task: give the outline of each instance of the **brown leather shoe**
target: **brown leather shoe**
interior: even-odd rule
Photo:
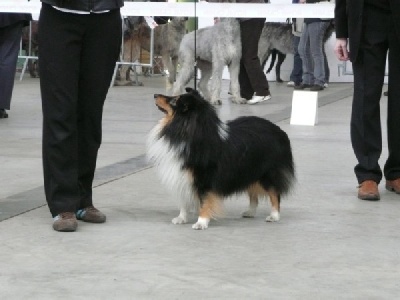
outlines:
[[[55,218],[54,216],[53,228],[54,230],[62,232],[71,232],[76,231],[78,223],[74,213],[72,212],[65,212],[58,214]]]
[[[373,201],[380,200],[380,194],[379,196],[378,186],[376,182],[372,180],[366,180],[359,185],[358,196],[359,199]],[[399,182],[399,189],[400,187],[400,180]]]
[[[83,209],[78,210],[76,214],[77,219],[85,222],[94,223],[104,223],[106,220],[106,216],[96,208],[94,206],[90,206]]]
[[[400,178],[398,178],[394,180],[387,180],[386,182],[386,186],[385,186],[387,190],[392,191],[398,194],[400,194]]]

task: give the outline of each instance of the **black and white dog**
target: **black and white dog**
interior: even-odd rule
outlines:
[[[182,224],[188,221],[188,211],[193,205],[199,209],[198,221],[191,228],[196,229],[207,229],[210,221],[221,213],[222,199],[236,193],[247,192],[250,202],[249,209],[243,213],[242,217],[254,217],[257,209],[259,197],[268,197],[271,204],[271,213],[267,216],[266,221],[271,222],[280,220],[280,204],[281,196],[289,192],[295,179],[295,170],[290,141],[286,133],[276,125],[265,119],[253,116],[244,116],[225,123],[220,120],[213,105],[202,97],[197,91],[187,88],[187,93],[177,96],[154,95],[156,105],[165,115],[150,133],[147,145],[148,158],[155,163],[163,183],[172,190],[179,194],[182,202],[179,216],[171,220],[175,224]]]

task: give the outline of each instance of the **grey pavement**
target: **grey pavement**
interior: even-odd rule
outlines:
[[[202,231],[191,230],[191,223],[197,219],[193,214],[188,225],[173,225],[170,220],[178,215],[178,203],[160,183],[154,168],[145,161],[145,140],[147,134],[162,115],[153,104],[153,93],[165,93],[165,77],[141,77],[144,86],[118,87],[111,88],[105,105],[103,143],[99,153],[94,192],[94,204],[108,216],[105,224],[79,223],[77,233],[58,233],[51,228],[52,220],[44,199],[41,162],[41,106],[38,80],[26,77],[16,82],[10,118],[0,121],[0,299],[398,299],[400,295],[400,196],[387,191],[380,185],[381,201],[371,202],[356,199],[357,184],[353,171],[355,160],[349,140],[349,121],[351,106],[352,84],[333,83],[324,91],[319,93],[319,123],[315,126],[290,125],[292,89],[283,84],[271,83],[272,100],[258,105],[236,105],[229,102],[227,92],[228,82],[224,81],[222,106],[218,108],[221,118],[227,120],[242,115],[257,115],[273,120],[287,132],[292,142],[298,181],[292,194],[282,200],[281,222],[268,224],[264,220],[269,208],[265,202],[252,220],[239,217],[247,205],[246,197],[239,195],[225,201],[225,217],[211,221],[209,229]],[[381,114],[385,125],[386,99],[382,98]],[[382,161],[387,156],[385,134]]]

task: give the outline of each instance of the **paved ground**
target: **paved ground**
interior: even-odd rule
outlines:
[[[38,80],[27,78],[16,83],[10,119],[0,120],[0,299],[398,299],[400,295],[399,281],[400,277],[400,197],[385,190],[381,184],[381,202],[367,202],[356,199],[357,184],[353,171],[355,161],[349,140],[349,122],[352,89],[351,84],[331,84],[319,97],[319,122],[317,126],[295,126],[289,124],[292,90],[281,84],[271,83],[273,101],[253,106],[230,104],[227,97],[227,83],[224,81],[223,104],[218,110],[224,120],[243,115],[263,116],[279,124],[291,138],[297,170],[298,183],[293,193],[282,202],[282,220],[278,223],[264,223],[268,208],[264,205],[253,220],[239,217],[248,204],[244,196],[237,196],[225,203],[225,217],[211,222],[207,231],[193,231],[190,224],[174,226],[170,220],[178,214],[178,201],[166,193],[153,170],[144,159],[146,135],[162,115],[154,106],[152,94],[165,92],[164,77],[142,78],[143,87],[116,87],[111,89],[106,103],[104,117],[104,141],[99,154],[94,193],[96,206],[107,214],[107,223],[100,225],[79,223],[78,232],[62,234],[51,229],[52,222],[43,194],[41,160],[41,107]],[[386,99],[382,99],[382,114],[385,119]],[[382,156],[386,157],[386,147]]]

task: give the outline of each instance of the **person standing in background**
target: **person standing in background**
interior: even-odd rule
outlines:
[[[266,19],[264,18],[239,18],[242,49],[242,56],[240,64],[239,79],[241,97],[248,100],[247,104],[255,104],[270,100],[271,96],[267,79],[263,71],[258,55],[258,45],[262,30]],[[236,3],[265,3],[264,0],[236,0]]]
[[[319,91],[323,90],[326,79],[325,70],[325,60],[323,50],[324,44],[323,39],[326,31],[331,21],[330,19],[310,18],[305,18],[304,21],[305,25],[300,40],[298,50],[302,60],[303,66],[303,81],[301,85],[295,85],[294,89],[301,90],[309,87],[311,91]],[[317,3],[327,1],[325,0],[300,0],[299,3]]]
[[[293,46],[294,55],[293,58],[293,67],[292,71],[290,75],[290,80],[287,85],[287,86],[291,87],[296,86],[300,86],[302,82],[302,73],[303,75],[302,61],[298,49],[299,44],[304,24],[304,18],[293,18],[292,21]],[[292,4],[298,4],[300,0],[292,0]]]
[[[358,162],[354,169],[359,186],[358,191],[358,198],[364,200],[380,200],[378,185],[384,176],[386,180],[385,188],[400,195],[400,128],[398,124],[400,117],[400,1],[394,0],[336,0],[335,9],[336,42],[334,51],[338,59],[342,61],[351,60],[354,77],[354,91],[350,127],[351,143]],[[383,172],[379,164],[382,148],[382,135],[380,113],[380,100],[384,80],[387,56],[389,74],[388,83],[387,122],[388,157],[385,162]]]
[[[45,195],[53,220],[53,229],[57,231],[75,231],[77,227],[77,220],[93,223],[105,223],[106,216],[93,206],[92,187],[98,151],[101,144],[103,106],[111,81],[116,62],[120,53],[122,37],[122,23],[120,8],[124,5],[123,0],[85,0],[75,1],[53,0],[41,0],[42,4],[39,20],[39,46],[40,85],[42,100],[43,122],[43,163]]]
[[[0,119],[8,118],[8,114],[6,110],[10,109],[11,101],[15,78],[18,56],[22,34],[22,28],[29,25],[29,24],[32,19],[32,14],[14,13],[0,13]]]

